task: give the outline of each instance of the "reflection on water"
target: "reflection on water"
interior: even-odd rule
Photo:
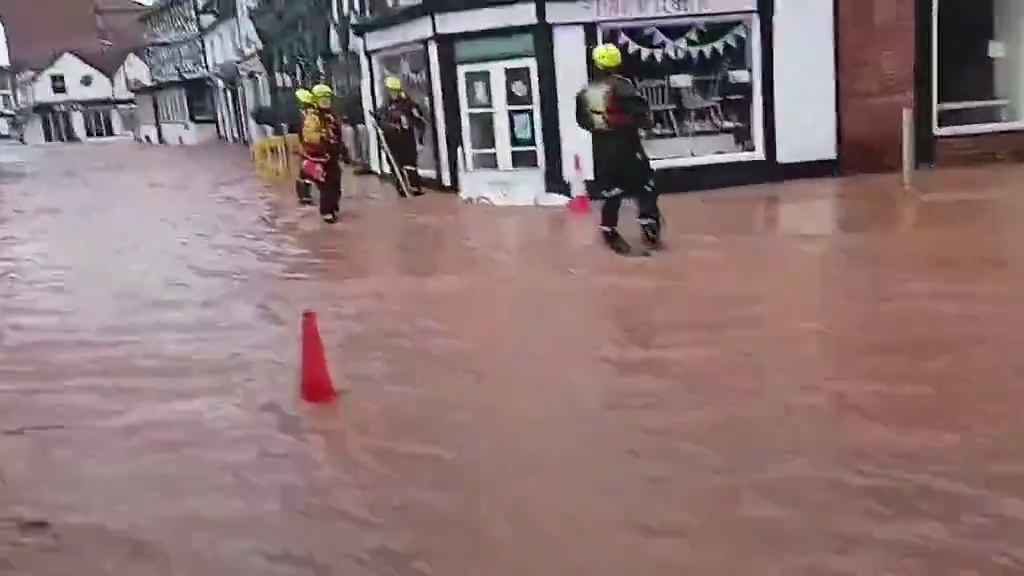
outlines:
[[[923,196],[901,191],[890,177],[815,181],[665,198],[669,251],[647,260],[613,258],[594,242],[594,222],[554,210],[508,210],[464,205],[443,194],[403,202],[375,180],[348,181],[341,225],[327,228],[288,195],[252,179],[244,151],[230,147],[176,149],[121,145],[0,148],[0,173],[9,174],[15,158],[24,177],[4,179],[0,188],[0,574],[401,574],[909,574],[1015,574],[1023,571],[1024,454],[1017,448],[1020,362],[1015,351],[1022,257],[1016,223],[1022,209],[1014,194],[955,195],[1010,188],[1023,172],[1016,167],[922,175]],[[303,406],[296,396],[298,318],[303,308],[317,309],[333,373],[345,392],[339,406]]]

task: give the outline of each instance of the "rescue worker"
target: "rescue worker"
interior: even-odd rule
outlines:
[[[401,81],[398,77],[390,76],[385,79],[385,86],[388,92],[388,102],[374,114],[384,135],[386,142],[394,157],[398,167],[405,175],[413,194],[420,197],[423,193],[417,166],[418,158],[418,145],[422,144],[426,123],[421,107],[404,92]]]
[[[295,183],[296,194],[301,205],[310,205],[314,204],[311,192],[311,187],[314,183],[309,174],[306,174],[304,170],[301,170]],[[307,114],[315,112],[315,98],[310,90],[300,89],[295,92],[303,127]],[[308,160],[305,151],[305,145],[303,142],[303,159]],[[300,143],[302,140],[302,131],[300,131]]]
[[[326,223],[336,223],[338,218],[341,189],[341,167],[338,160],[348,161],[348,155],[341,138],[341,122],[332,110],[333,100],[333,91],[328,85],[318,84],[311,89],[316,106],[305,116],[300,138],[302,142],[304,155],[308,159],[322,164],[322,178],[319,184],[320,192],[320,214]]]
[[[654,176],[649,159],[642,145],[640,130],[650,126],[651,118],[649,105],[631,81],[617,73],[622,64],[622,54],[615,44],[603,44],[593,49],[592,58],[597,70],[597,77],[577,95],[577,123],[584,129],[592,133],[595,158],[595,186],[605,200],[602,209],[600,229],[605,243],[618,254],[629,254],[632,248],[617,230],[620,209],[623,197],[628,196],[635,198],[644,242],[651,249],[661,248],[661,215],[658,207]]]

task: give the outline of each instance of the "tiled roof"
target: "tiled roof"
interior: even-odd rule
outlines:
[[[45,67],[63,52],[73,52],[106,73],[112,73],[128,53],[143,46],[143,25],[138,19],[147,8],[133,0],[0,0],[0,17],[5,23],[12,64],[15,68],[37,70]]]

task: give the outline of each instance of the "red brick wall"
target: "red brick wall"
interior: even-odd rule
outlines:
[[[939,166],[953,166],[997,162],[1024,162],[1024,133],[1017,132],[971,136],[939,138],[936,143],[936,150],[935,163]]]
[[[838,0],[837,22],[839,57],[838,67],[840,120],[840,167],[846,172],[879,172],[899,169],[901,156],[901,109],[914,105],[914,84],[916,27],[915,0]]]

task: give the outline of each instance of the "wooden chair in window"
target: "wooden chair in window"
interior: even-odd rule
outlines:
[[[687,135],[691,136],[697,132],[697,123],[699,119],[709,124],[715,129],[720,130],[724,124],[724,118],[720,103],[714,100],[714,95],[710,94],[707,98],[697,92],[694,82],[694,76],[687,74],[678,74],[670,77],[669,82],[672,87],[679,90],[681,104],[685,113],[684,123]],[[711,92],[717,91],[718,86],[716,81],[711,88]]]
[[[670,95],[668,80],[641,80],[637,82],[637,87],[642,96],[647,100],[650,110],[654,118],[655,122],[657,122],[659,114],[668,119],[667,125],[671,126],[675,136],[680,136],[680,131],[675,113],[678,107],[673,101]]]

